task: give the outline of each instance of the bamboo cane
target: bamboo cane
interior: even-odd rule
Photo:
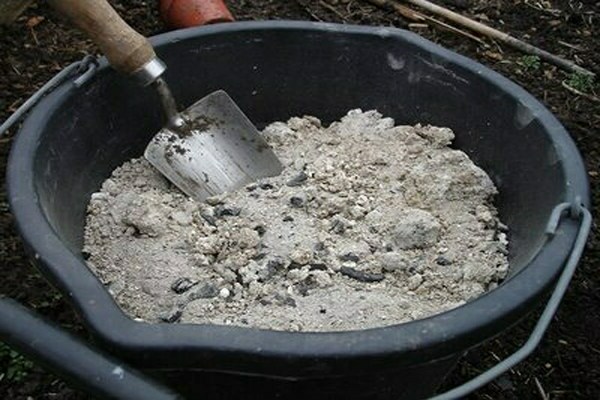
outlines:
[[[421,8],[435,15],[443,17],[452,22],[488,37],[493,38],[525,53],[535,55],[548,62],[568,71],[594,76],[596,74],[571,61],[560,57],[527,43],[508,34],[466,17],[462,15],[430,2],[426,0],[402,0],[405,2]]]

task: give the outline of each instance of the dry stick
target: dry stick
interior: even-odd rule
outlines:
[[[535,377],[534,380],[542,400],[549,400],[549,396],[546,393],[542,386],[537,377]]]
[[[600,97],[595,96],[587,93],[582,92],[574,88],[565,82],[563,80],[562,85],[562,86],[569,91],[581,97],[583,97],[591,101],[595,102],[600,103]]]
[[[329,4],[324,1],[320,1],[319,4],[323,7],[327,9],[338,16],[342,21],[346,22],[347,18],[336,9],[336,8]]]
[[[417,6],[430,12],[436,15],[441,16],[455,23],[491,38],[496,39],[523,52],[537,56],[546,61],[566,70],[577,73],[593,76],[595,77],[596,74],[578,65],[573,62],[557,56],[537,47],[536,47],[507,34],[454,12],[425,0],[402,0],[405,2]]]
[[[397,13],[410,20],[418,22],[428,22],[441,28],[464,36],[481,44],[485,44],[481,39],[463,30],[457,28],[439,20],[433,17],[428,16],[403,5],[387,0],[366,0],[376,6],[383,8],[389,8],[396,11]]]

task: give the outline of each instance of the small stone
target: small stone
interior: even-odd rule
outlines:
[[[309,276],[309,269],[307,268],[298,268],[290,270],[289,270],[286,276],[290,281],[295,282],[301,281],[305,279]]]
[[[389,272],[407,270],[409,266],[409,261],[406,256],[400,253],[391,251],[391,252],[384,253],[379,256],[379,260],[381,264],[382,270]]]
[[[495,221],[492,213],[487,206],[480,205],[476,207],[475,214],[478,221],[482,222],[486,227],[490,227],[494,226]]]
[[[301,192],[300,192],[290,197],[290,202],[291,206],[298,208],[302,207],[307,204],[307,197],[305,193]]]
[[[205,299],[217,297],[219,294],[219,290],[214,284],[208,283],[201,286],[192,292],[191,292],[189,296],[189,300],[192,301],[198,299]]]
[[[419,209],[411,209],[405,211],[398,217],[398,221],[394,222],[393,237],[394,244],[399,248],[404,250],[408,249],[425,248],[433,246],[439,239],[441,229],[441,225],[433,215],[426,211]]]
[[[309,275],[303,280],[299,282],[294,285],[295,288],[298,293],[303,296],[307,296],[310,294],[310,290],[314,289],[318,286],[317,285],[316,281],[313,279],[311,275]]]
[[[323,271],[327,271],[327,265],[324,263],[311,263],[310,266],[310,270],[312,271],[316,270]]]
[[[345,233],[346,230],[353,226],[353,224],[348,220],[338,215],[337,215],[331,220],[330,225],[330,230],[337,234],[341,234]]]
[[[247,292],[250,296],[255,297],[259,297],[266,293],[266,287],[258,282],[259,281],[253,281],[248,284]]]
[[[297,307],[297,304],[295,300],[291,296],[287,295],[283,295],[279,293],[275,295],[275,299],[277,302],[277,304],[285,306]]]
[[[219,239],[214,236],[207,236],[198,238],[194,244],[194,248],[198,251],[203,254],[208,255],[218,254],[220,249],[219,243]]]
[[[237,282],[234,282],[233,285],[232,293],[234,293],[235,297],[236,301],[237,300],[241,299],[242,294],[244,290],[244,289],[241,283]]]
[[[234,216],[239,216],[241,212],[241,208],[233,206],[225,206],[219,205],[215,207],[215,217]]]
[[[204,201],[208,204],[212,206],[216,206],[224,203],[224,196],[222,195],[216,195],[214,196],[209,197]]]
[[[263,268],[258,271],[258,282],[262,283],[266,282],[270,280],[275,276],[277,275],[277,273],[280,269],[275,268],[271,266],[270,268],[269,263],[267,263]]]
[[[301,172],[286,183],[287,186],[294,187],[302,185],[303,183],[307,181],[308,177],[308,175],[303,171],[301,171]]]
[[[183,277],[178,279],[171,285],[171,289],[177,294],[181,294],[187,291],[193,287],[197,284],[197,282],[193,282],[191,279]]]
[[[277,256],[275,256],[267,262],[267,268],[271,268],[275,270],[281,270],[285,268],[286,264],[286,262],[284,258]]]
[[[360,271],[354,268],[346,266],[343,266],[339,269],[341,274],[353,279],[357,280],[361,282],[365,282],[369,283],[382,281],[386,277],[382,274],[376,273],[372,273]]]
[[[150,206],[142,196],[132,201],[122,218],[122,222],[126,225],[134,227],[141,236],[156,237],[162,236],[164,234],[166,226],[166,215],[162,213],[160,208]]]
[[[217,219],[216,218],[214,214],[214,209],[210,208],[211,209],[207,209],[200,212],[200,216],[210,225],[212,226],[216,226]]]
[[[383,218],[383,213],[376,209],[366,214],[365,219],[369,224],[374,225],[380,224]]]
[[[503,246],[507,246],[508,245],[508,241],[507,236],[506,234],[501,232],[497,234],[497,239],[499,243]]]
[[[314,251],[316,256],[320,257],[324,257],[328,255],[330,251],[329,250],[325,243],[321,242],[317,242],[314,247]]]
[[[509,227],[503,223],[502,222],[498,222],[497,227],[498,231],[502,232],[503,233],[507,233],[509,229]]]
[[[200,254],[195,254],[193,257],[194,263],[196,266],[203,267],[209,266],[213,261],[214,263],[214,256],[210,255]]]
[[[91,195],[91,201],[107,201],[110,196],[109,195],[109,194],[102,192],[96,192]]]
[[[178,212],[174,212],[171,216],[172,219],[177,223],[182,226],[186,226],[190,225],[193,221],[193,218],[191,214],[185,212],[179,211]]]
[[[263,259],[267,256],[267,254],[263,252],[260,252],[255,255],[254,255],[250,258],[255,261],[259,261]]]
[[[274,188],[274,187],[271,183],[267,182],[260,182],[259,185],[260,189],[265,190],[270,190]]]
[[[219,297],[223,298],[225,299],[229,297],[231,293],[230,294],[230,290],[226,288],[222,288],[219,292]]]
[[[254,229],[258,234],[259,236],[263,236],[266,232],[267,229],[266,229],[264,225],[258,225],[254,227]]]
[[[333,283],[332,279],[329,273],[325,270],[317,270],[315,271],[311,271],[309,278],[316,283],[317,286],[322,288],[331,286]]]
[[[342,261],[351,261],[356,263],[360,260],[364,259],[371,254],[371,249],[368,243],[364,241],[353,243],[346,245],[342,248],[338,254],[338,258]]]
[[[105,192],[107,192],[113,196],[119,194],[120,190],[119,187],[115,181],[111,179],[107,179],[103,184],[101,189]]]
[[[361,206],[355,205],[348,210],[348,215],[353,219],[357,220],[361,219],[367,214],[367,210],[363,207]]]
[[[243,227],[232,234],[232,239],[237,242],[237,246],[242,249],[251,248],[255,248],[260,242],[260,238],[259,233],[255,230],[247,227]]]
[[[311,251],[306,249],[296,249],[291,252],[289,257],[292,262],[302,266],[308,264],[312,261],[313,257],[313,255]]]
[[[441,255],[435,259],[435,260],[438,265],[443,266],[447,266],[452,264],[453,262],[447,258]]]
[[[421,285],[423,281],[423,277],[419,274],[416,274],[410,277],[409,277],[407,281],[407,285],[409,290],[415,290]]]
[[[348,252],[340,255],[337,257],[342,261],[347,261],[358,262],[360,259],[360,257],[356,254],[352,252]]]
[[[284,222],[293,222],[294,220],[294,218],[292,216],[286,215],[283,219]]]
[[[266,298],[261,298],[259,301],[260,304],[264,306],[267,306],[272,304],[272,301],[270,299]]]
[[[174,308],[159,316],[159,319],[164,322],[169,323],[174,323],[180,320],[180,319],[182,315],[182,311],[178,308]]]
[[[239,276],[243,284],[247,286],[251,283],[259,280],[259,274],[261,269],[262,269],[261,265],[256,262],[257,261],[250,260],[247,264],[239,269]]]

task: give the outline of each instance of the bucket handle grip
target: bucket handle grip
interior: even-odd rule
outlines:
[[[451,400],[461,398],[491,382],[521,362],[531,354],[540,343],[557,310],[573,276],[584,249],[591,226],[592,218],[590,211],[585,208],[580,197],[576,197],[573,203],[561,203],[555,207],[547,224],[546,233],[550,237],[554,236],[562,218],[567,217],[573,219],[580,220],[579,230],[568,259],[549,300],[527,341],[514,353],[483,373],[455,388],[430,398],[430,400]]]

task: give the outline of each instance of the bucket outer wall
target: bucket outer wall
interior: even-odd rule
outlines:
[[[134,321],[125,316],[96,277],[87,268],[80,252],[84,213],[89,197],[116,166],[128,158],[140,155],[148,140],[161,126],[159,102],[148,89],[139,88],[108,68],[104,60],[94,79],[81,89],[68,82],[40,101],[24,123],[11,152],[7,179],[10,205],[22,236],[43,274],[70,299],[98,344],[132,364],[182,385],[197,383],[197,394],[220,386],[221,379],[231,385],[276,378],[273,391],[283,382],[331,379],[330,388],[343,381],[359,397],[373,387],[362,383],[383,375],[391,385],[393,376],[408,376],[409,383],[398,380],[389,393],[403,390],[402,385],[411,385],[411,390],[432,391],[456,358],[468,349],[497,334],[526,315],[555,280],[570,252],[577,230],[577,223],[565,220],[552,240],[547,239],[543,230],[554,206],[579,195],[589,207],[589,185],[580,155],[565,129],[539,102],[517,85],[479,64],[440,47],[412,33],[394,29],[297,22],[264,22],[222,24],[173,32],[152,38],[158,54],[169,66],[166,77],[184,107],[215,89],[225,89],[257,125],[310,113],[330,123],[352,108],[376,109],[404,124],[427,123],[454,128],[457,138],[455,143],[489,173],[500,190],[498,201],[501,218],[511,229],[511,276],[502,286],[456,309],[428,318],[400,325],[359,331],[328,333],[298,333],[266,331],[230,326],[149,324]],[[191,371],[200,373],[190,380]]]

